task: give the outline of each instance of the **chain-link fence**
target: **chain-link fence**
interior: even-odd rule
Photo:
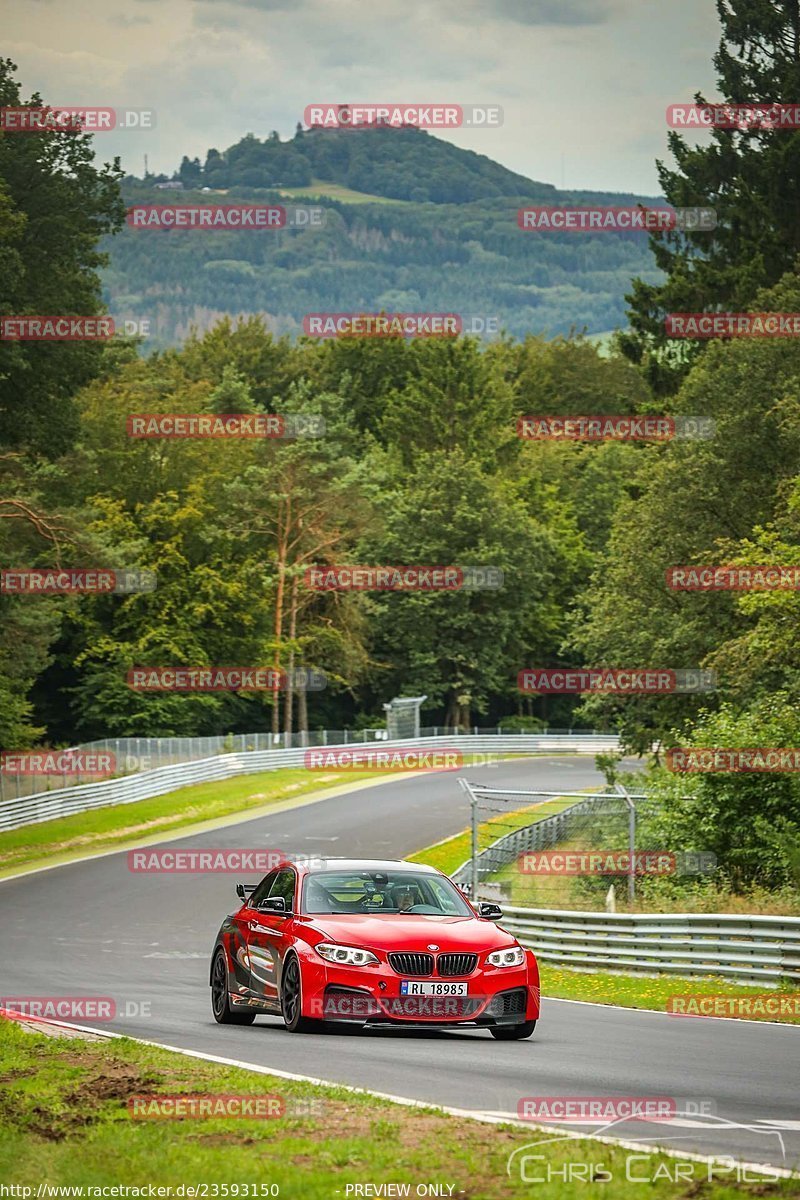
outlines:
[[[343,746],[387,740],[387,729],[367,728],[360,730],[319,730],[274,734],[267,732],[196,737],[140,737],[110,738],[89,742],[64,750],[42,750],[11,756],[8,765],[0,765],[0,801],[25,797],[177,764],[202,760],[218,755],[325,746]],[[442,726],[432,726],[419,729],[419,737],[457,737],[471,734],[513,736],[500,726],[486,728],[452,729]],[[591,735],[593,730],[551,729],[538,736]],[[32,768],[29,758],[38,754],[42,760]],[[18,765],[23,769],[14,769],[18,759],[26,759]]]
[[[656,845],[648,820],[656,803],[646,792],[629,793],[621,784],[597,793],[536,792],[486,787],[462,780],[462,786],[471,800],[471,855],[453,877],[480,898],[524,906],[569,909],[615,907],[617,890],[633,902],[637,880],[647,877],[708,875],[716,870],[715,855],[692,848]]]

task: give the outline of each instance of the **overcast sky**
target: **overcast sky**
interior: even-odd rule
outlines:
[[[249,131],[264,138],[272,128],[289,137],[307,104],[314,102],[439,102],[501,105],[505,123],[498,129],[443,131],[437,135],[486,155],[527,176],[559,186],[653,193],[658,190],[654,160],[666,154],[665,108],[670,103],[690,100],[696,90],[716,99],[711,58],[720,37],[714,0],[477,0],[127,0],[30,0],[27,5],[1,0],[4,53],[17,63],[25,97],[38,90],[49,103],[155,109],[158,127],[149,133],[114,132],[98,135],[103,159],[119,153],[126,169],[140,176],[146,152],[151,170],[172,173],[184,155],[204,157],[208,147],[225,148]]]

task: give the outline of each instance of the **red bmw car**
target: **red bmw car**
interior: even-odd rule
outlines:
[[[213,950],[210,975],[213,1014],[217,1023],[251,1024],[259,1013],[280,1015],[291,1032],[321,1030],[328,1021],[347,1021],[370,1025],[482,1026],[501,1041],[527,1038],[533,1033],[539,1014],[539,972],[534,954],[494,922],[503,916],[497,905],[480,904],[477,910],[445,875],[432,867],[397,861],[328,859],[312,867],[286,862],[256,885],[236,884],[243,905],[223,922]]]

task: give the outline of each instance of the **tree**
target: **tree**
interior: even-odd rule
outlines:
[[[485,713],[491,698],[514,690],[518,672],[534,661],[553,655],[564,632],[562,600],[581,565],[581,539],[567,517],[546,491],[487,469],[460,446],[447,453],[439,449],[417,452],[413,468],[398,468],[382,487],[382,532],[364,540],[362,561],[386,565],[485,567],[499,569],[503,583],[496,589],[376,593],[371,603],[375,610],[374,654],[388,666],[382,686],[384,695],[398,694],[403,689],[428,695],[428,708],[440,711],[447,726],[469,725],[471,714]]]
[[[102,236],[120,228],[125,218],[118,184],[123,175],[117,160],[98,169],[94,163],[91,136],[68,131],[6,133],[0,139],[0,265],[4,266],[2,311],[7,315],[97,315],[103,310],[98,270],[108,259],[97,247]],[[0,446],[25,447],[53,458],[68,447],[76,432],[76,417],[72,399],[76,391],[97,372],[103,349],[98,341],[0,341]],[[24,102],[14,75],[16,66],[8,59],[0,60],[0,106],[43,107],[39,94]]]
[[[180,179],[186,188],[198,187],[202,181],[202,169],[199,158],[196,157],[190,160],[187,156],[183,156],[178,174]]]
[[[650,796],[640,828],[642,844],[713,852],[717,857],[719,874],[733,891],[743,892],[755,886],[773,889],[788,885],[796,888],[800,882],[800,786],[795,772],[722,772],[672,773],[662,767],[651,775]],[[717,712],[703,712],[689,727],[675,733],[669,744],[674,747],[740,749],[797,747],[800,743],[800,724],[794,695],[779,692],[756,702],[745,712],[726,704]]]
[[[636,279],[628,299],[632,333],[620,336],[620,344],[632,360],[643,363],[657,392],[672,392],[703,347],[668,342],[663,321],[668,312],[739,311],[750,310],[757,292],[776,283],[794,264],[800,251],[800,228],[796,213],[800,173],[800,129],[750,127],[746,129],[713,129],[708,144],[692,145],[676,130],[669,134],[668,143],[676,164],[671,168],[658,162],[660,184],[667,201],[676,207],[707,206],[716,210],[718,223],[714,232],[658,233],[650,239],[657,266],[667,275],[663,284]],[[800,94],[800,6],[796,0],[716,0],[724,34],[714,60],[721,99],[731,104],[791,102]],[[695,98],[698,105],[706,102],[699,92]]]
[[[97,315],[103,310],[98,270],[107,260],[97,247],[102,234],[115,231],[125,219],[118,182],[122,175],[118,164],[95,167],[90,138],[77,132],[0,133],[0,274],[3,286],[0,315]],[[59,563],[69,547],[86,547],[77,515],[66,511],[62,496],[57,494],[58,468],[49,464],[70,448],[78,429],[74,393],[98,371],[105,352],[100,343],[87,341],[52,342],[0,340],[0,562],[24,568],[44,562]],[[0,741],[5,747],[22,746],[42,731],[32,718],[31,688],[48,664],[61,617],[58,601],[0,595]],[[0,107],[43,107],[38,93],[24,102],[11,60],[0,60]]]
[[[737,645],[752,623],[752,602],[740,602],[728,592],[674,592],[666,586],[666,570],[674,565],[723,564],[737,558],[775,554],[753,530],[767,527],[794,489],[800,443],[797,413],[800,390],[800,352],[793,339],[715,342],[691,370],[674,401],[676,414],[705,414],[717,423],[714,437],[649,447],[640,456],[641,466],[632,480],[629,497],[617,509],[608,546],[583,601],[586,614],[576,619],[574,641],[588,665],[674,668],[719,667],[721,700],[738,687],[723,648],[731,641]],[[627,696],[595,695],[582,706],[587,719],[618,721],[628,745],[644,752],[655,739],[695,715],[706,698],[695,696]],[[800,302],[800,284],[792,274],[755,300],[766,309],[793,311]]]
[[[306,588],[303,579],[307,566],[344,558],[365,517],[366,467],[354,458],[356,444],[343,398],[333,393],[316,394],[303,382],[291,389],[280,411],[288,417],[321,416],[325,423],[325,437],[279,440],[257,447],[254,462],[225,484],[218,522],[252,558],[259,562],[271,601],[272,629],[264,649],[276,671],[288,671],[288,687],[284,709],[284,729],[292,732],[294,705],[293,672],[305,662],[308,645],[320,642],[318,623],[325,599]],[[277,687],[272,698],[272,733],[280,731],[280,698]],[[344,621],[342,631],[355,626]]]

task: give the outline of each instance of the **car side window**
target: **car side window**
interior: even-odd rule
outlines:
[[[294,870],[283,868],[277,875],[273,882],[269,894],[270,898],[277,897],[283,897],[287,911],[294,911],[295,877]]]
[[[434,901],[444,913],[454,915],[459,915],[460,911],[457,900],[447,886],[442,884],[435,878],[427,881],[433,894]]]
[[[276,871],[272,871],[265,876],[251,895],[249,902],[250,907],[258,907],[258,904],[270,894],[270,889],[276,878],[280,872]]]

